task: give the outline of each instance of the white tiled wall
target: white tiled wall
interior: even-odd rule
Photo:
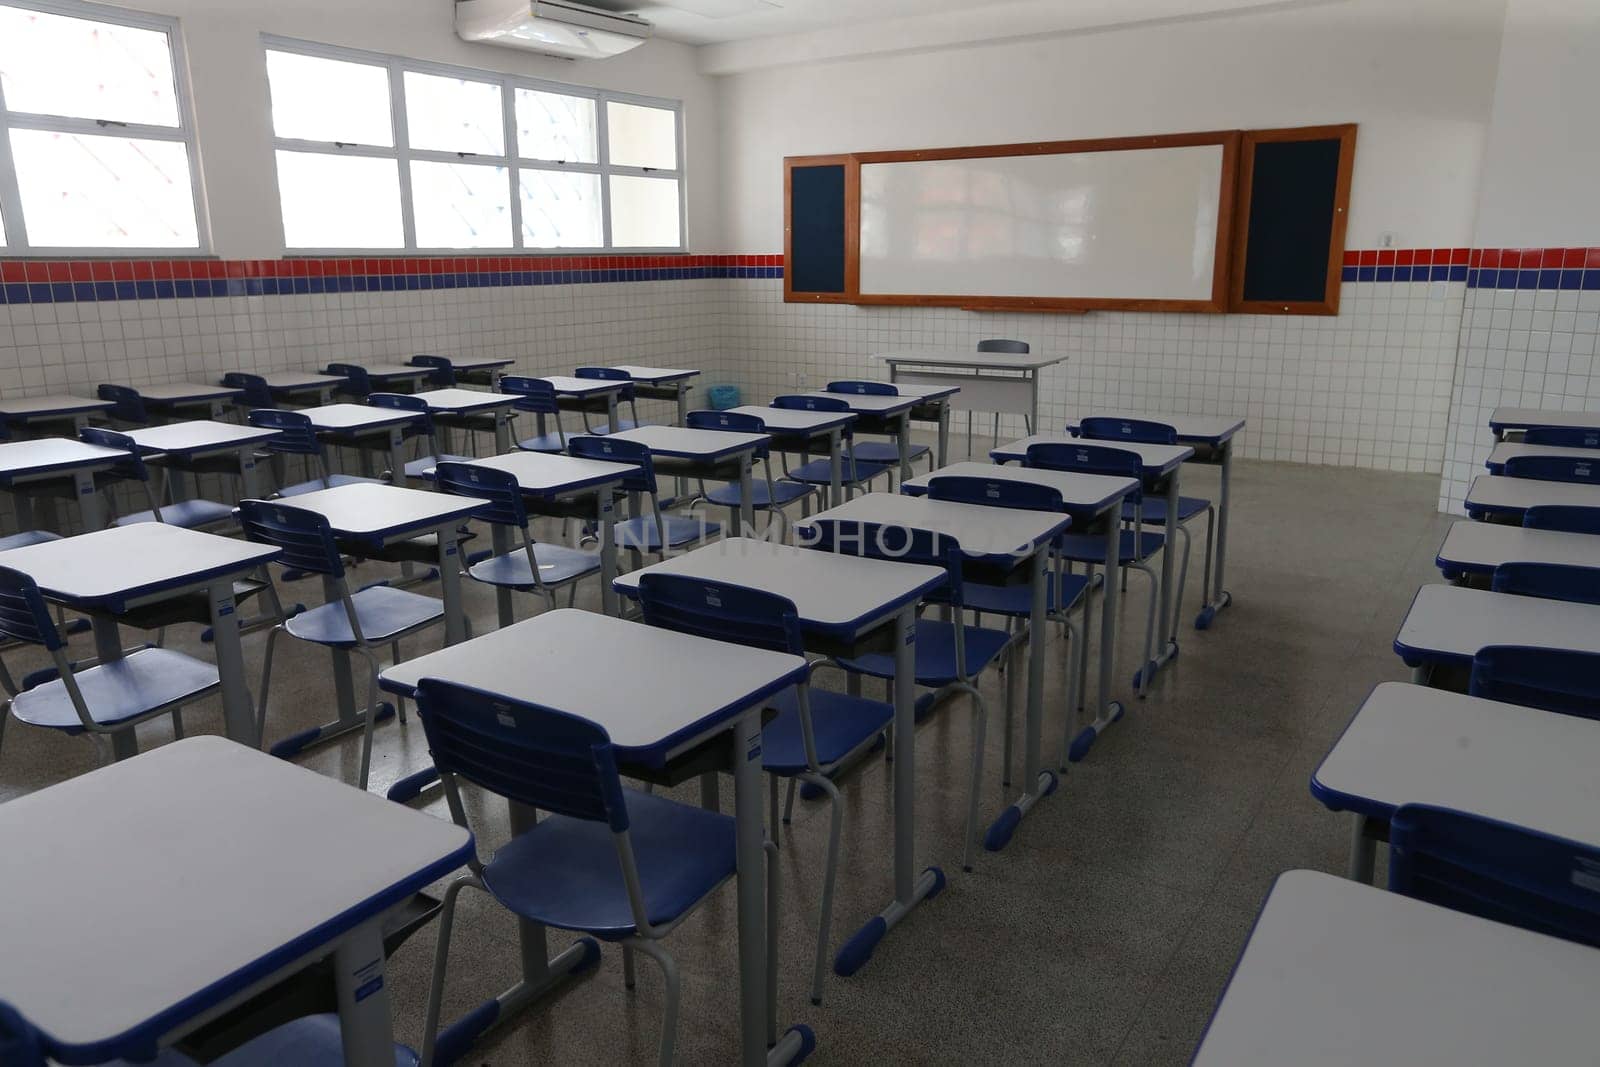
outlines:
[[[1467,291],[1457,363],[1439,504],[1441,510],[1459,512],[1472,478],[1480,473],[1494,442],[1487,423],[1495,406],[1510,406],[1579,410],[1600,407],[1600,368],[1596,361],[1600,324],[1600,291],[1474,289]]]

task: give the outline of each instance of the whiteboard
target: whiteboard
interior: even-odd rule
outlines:
[[[1224,145],[1203,144],[1171,147],[865,163],[860,168],[859,294],[882,295],[1184,301],[1212,302],[1224,171]]]

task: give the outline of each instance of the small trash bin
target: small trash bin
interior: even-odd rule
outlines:
[[[707,390],[708,402],[714,410],[727,410],[739,406],[741,402],[739,387],[732,385],[721,384],[710,386]]]

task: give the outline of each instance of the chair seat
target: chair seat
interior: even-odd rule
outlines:
[[[857,461],[898,465],[900,458],[898,444],[893,442],[871,441],[863,441],[855,444],[845,451],[845,456],[853,455]],[[908,458],[914,461],[928,455],[930,451],[929,445],[911,444],[908,448]]]
[[[813,687],[810,691],[813,738],[819,765],[825,769],[846,757],[890,725],[895,710],[890,704]],[[791,688],[771,701],[779,714],[763,728],[762,753],[764,770],[782,776],[797,774],[808,769],[797,691]]]
[[[636,928],[616,852],[613,833],[606,823],[550,814],[497,851],[482,873],[488,890],[511,912],[533,921],[610,940],[631,936]],[[735,823],[732,817],[625,788],[631,838],[649,924],[671,923],[735,873]]]
[[[954,624],[932,619],[918,619],[916,632],[915,682],[924,686],[940,686],[960,680],[956,668]],[[997,657],[1010,640],[1010,635],[1003,631],[983,627],[965,626],[966,665],[969,676],[976,676]],[[844,670],[881,678],[894,678],[894,657],[892,653],[872,653],[864,656],[838,661]]]
[[[539,580],[547,586],[569,582],[599,571],[601,563],[599,554],[575,549],[562,545],[536,542],[533,547],[539,568]],[[471,566],[468,572],[473,578],[488,584],[526,590],[536,587],[526,552],[519,548],[500,556],[494,556]]]
[[[639,516],[616,523],[614,527],[615,544],[620,548],[647,551],[659,551],[662,547],[662,539],[653,516]],[[674,516],[664,516],[663,522],[666,536],[665,547],[671,548],[716,536],[722,530],[719,523]]]
[[[217,524],[232,523],[234,519],[234,508],[224,503],[201,499],[189,499],[160,507],[160,521],[170,525],[187,529],[194,529]],[[157,521],[156,514],[151,509],[118,517],[112,525],[121,527],[141,523]]]
[[[441,462],[471,462],[471,458],[449,454],[424,456],[406,463],[403,468],[405,476],[410,479],[423,479],[426,472],[430,471]]]
[[[780,508],[816,492],[816,487],[784,478],[775,479],[772,483],[770,493],[767,481],[763,478],[752,478],[752,508],[759,509]],[[736,483],[726,483],[709,488],[705,498],[710,503],[731,508],[740,506],[742,502],[739,487]]]
[[[516,442],[516,447],[522,450],[550,454],[564,454],[566,450],[565,442],[576,436],[576,432],[566,434],[565,441],[562,436],[554,432],[532,436]]]
[[[203,695],[221,687],[217,666],[171,650],[160,648],[147,648],[73,674],[92,720],[107,727],[124,724],[154,712]],[[83,727],[63,682],[58,678],[22,692],[13,699],[12,712],[19,721],[79,734]]]
[[[279,1026],[212,1061],[210,1067],[275,1067],[292,1064],[296,1067],[342,1067],[344,1060],[340,1022],[337,1014],[327,1013],[301,1017]],[[397,1043],[394,1048],[394,1067],[416,1067],[420,1059],[413,1050]]]
[[[966,607],[974,611],[1026,618],[1032,614],[1032,588],[1027,584],[1002,586],[968,582],[964,584],[963,599]],[[1047,588],[1047,611],[1051,613],[1073,609],[1082,597],[1088,585],[1088,577],[1078,574],[1061,574],[1059,582],[1052,582]]]
[[[1068,534],[1062,536],[1058,543],[1058,551],[1068,560],[1087,563],[1103,563],[1105,556],[1105,540],[1102,534]],[[1120,533],[1119,563],[1142,562],[1148,559],[1161,549],[1164,543],[1164,535],[1158,532],[1150,531],[1141,532],[1136,539],[1134,531],[1124,530]]]
[[[279,497],[290,497],[330,488],[354,484],[388,484],[383,479],[341,474],[331,474],[326,484],[319,478],[281,488],[278,492]]]
[[[54,541],[61,540],[61,535],[46,530],[26,530],[18,533],[0,538],[0,551],[4,551]]]
[[[831,459],[825,458],[812,461],[786,471],[784,478],[812,485],[832,485],[832,470]],[[864,484],[889,471],[894,464],[858,462],[852,465],[848,460],[841,459],[840,470],[841,484],[849,486]]]
[[[1164,497],[1149,496],[1144,499],[1142,510],[1142,522],[1151,525],[1164,525],[1166,521],[1166,501]],[[1178,521],[1185,522],[1204,513],[1212,506],[1209,499],[1179,496]],[[1122,518],[1126,521],[1132,521],[1141,509],[1136,509],[1134,505],[1125,501],[1122,506]]]
[[[350,595],[364,637],[369,644],[384,643],[412,629],[442,619],[444,611],[442,600],[386,586],[371,586]],[[356,645],[344,603],[335,600],[293,616],[283,624],[289,634],[301,640],[334,647],[352,647]]]

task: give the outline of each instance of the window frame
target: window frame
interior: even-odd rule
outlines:
[[[164,33],[170,56],[178,121],[176,128],[8,110],[0,85],[0,225],[4,226],[5,245],[0,246],[0,257],[167,257],[211,253],[213,241],[204,187],[187,58],[180,23],[178,18],[77,0],[0,0],[0,5]],[[152,246],[35,245],[28,238],[10,136],[13,129],[75,134],[106,135],[183,144],[186,151],[196,229],[196,245]]]
[[[260,35],[263,66],[269,51],[289,52],[317,58],[381,66],[388,70],[393,148],[279,137],[273,129],[271,142],[276,186],[276,160],[279,150],[396,159],[399,170],[403,245],[390,248],[351,246],[287,247],[286,254],[310,256],[361,253],[379,257],[400,253],[424,255],[490,255],[681,254],[687,251],[687,191],[685,179],[683,106],[681,101],[593,88],[500,72],[438,63],[267,34]],[[411,161],[504,167],[509,197],[511,245],[427,246],[417,244]],[[501,92],[503,155],[493,156],[414,148],[410,145],[404,84],[407,71],[497,85]],[[523,170],[587,173],[599,176],[602,244],[597,246],[526,246],[523,241],[520,177]],[[595,107],[596,163],[562,162],[521,157],[518,143],[515,101],[518,88],[592,100]],[[610,176],[616,174],[677,180],[679,243],[674,246],[613,246]],[[677,159],[676,169],[615,166],[610,164],[606,104],[611,101],[668,110],[674,117]],[[271,90],[268,78],[268,115],[271,122]],[[280,189],[278,217],[282,220],[282,198]]]

